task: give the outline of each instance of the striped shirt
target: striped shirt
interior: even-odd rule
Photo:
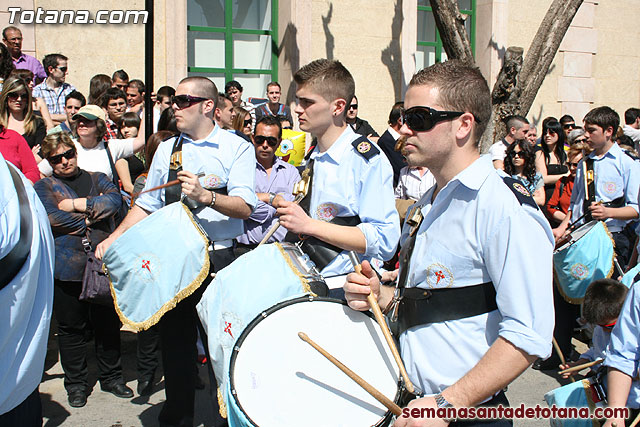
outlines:
[[[69,93],[75,90],[75,87],[68,83],[63,83],[59,88],[52,88],[47,85],[47,78],[42,83],[34,87],[33,92],[33,98],[43,98],[45,101],[50,114],[65,114],[64,110],[66,97]]]

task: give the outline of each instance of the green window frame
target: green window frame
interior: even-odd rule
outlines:
[[[460,9],[460,12],[464,15],[468,15],[468,19],[470,20],[470,40],[472,52],[475,54],[475,44],[476,22],[476,0],[470,0],[470,9]],[[430,47],[435,48],[435,62],[442,62],[444,51],[442,41],[438,30],[435,27],[435,42],[423,41],[417,41],[417,46]],[[428,0],[418,0],[418,13],[423,12],[427,12],[432,13],[432,9],[431,6],[421,5],[421,3],[429,3]],[[424,64],[428,66],[432,64]]]
[[[270,75],[272,81],[277,81],[278,73],[278,0],[271,0],[271,30],[241,29],[233,28],[233,0],[224,0],[224,27],[214,27],[187,25],[187,32],[199,32],[220,33],[224,34],[225,56],[225,68],[196,67],[187,64],[187,70],[189,73],[212,74],[224,74],[225,81],[233,80],[233,75],[244,74],[254,74]],[[258,35],[267,35],[271,37],[271,69],[257,69],[235,68],[233,66],[234,55],[233,36],[237,34]]]

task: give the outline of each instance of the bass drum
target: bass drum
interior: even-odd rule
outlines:
[[[262,313],[246,327],[235,346],[230,364],[230,395],[228,409],[229,426],[285,427],[290,426],[382,426],[388,423],[392,415],[386,408],[313,348],[298,337],[298,332],[304,332],[318,344],[383,394],[396,402],[400,399],[399,372],[381,331],[372,314],[351,310],[344,301],[327,298],[302,297],[280,303]]]

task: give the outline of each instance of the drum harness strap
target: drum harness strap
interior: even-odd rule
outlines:
[[[415,204],[407,218],[406,223],[410,228],[409,236],[403,245],[399,253],[400,271],[393,299],[385,310],[385,314],[391,312],[390,319],[392,331],[398,336],[408,329],[420,325],[460,319],[486,313],[497,309],[496,292],[492,282],[457,288],[427,289],[414,287],[406,288],[410,261],[416,241],[417,233],[424,219],[421,211],[422,207]]]
[[[323,269],[341,253],[342,249],[311,236],[300,235],[288,232],[284,240],[285,242],[296,243],[300,248],[314,263],[319,271]],[[298,205],[310,216],[310,207],[313,184],[313,174],[314,160],[310,157],[317,146],[313,146],[305,156],[307,164],[301,175],[301,180],[308,180],[307,192]],[[337,225],[354,226],[362,223],[358,215],[346,217],[335,217],[329,222]]]

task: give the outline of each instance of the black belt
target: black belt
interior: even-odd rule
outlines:
[[[497,309],[495,288],[492,281],[478,285],[455,288],[434,289],[406,288],[399,303],[398,320],[394,328],[398,336],[406,330],[419,325],[462,319],[490,312]]]

